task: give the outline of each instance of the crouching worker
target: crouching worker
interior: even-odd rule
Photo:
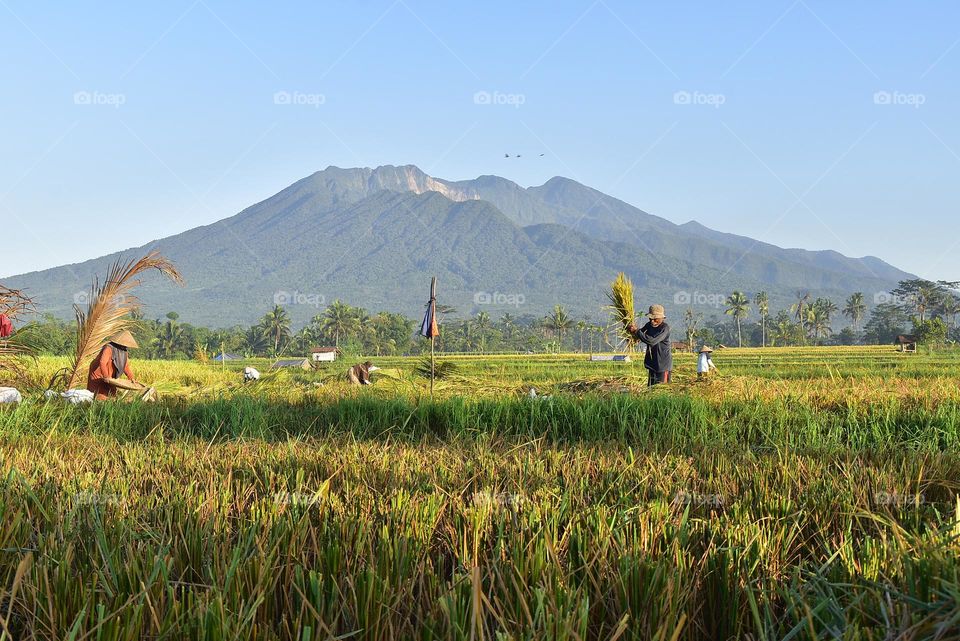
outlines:
[[[147,387],[136,381],[131,368],[128,357],[128,349],[135,349],[139,347],[132,334],[128,331],[124,331],[111,339],[101,350],[98,356],[91,364],[89,371],[87,389],[95,394],[96,400],[106,400],[117,396],[121,390],[139,391],[141,400],[150,401],[154,400],[155,390],[151,387]],[[128,380],[120,379],[125,375]]]
[[[378,370],[370,361],[355,365],[347,371],[347,381],[354,385],[371,385],[372,383],[370,376],[371,373]]]
[[[711,370],[715,372],[718,371],[711,357],[713,350],[711,347],[705,345],[700,349],[698,358],[697,371],[698,379],[701,380],[708,378],[711,372]]]
[[[644,365],[648,372],[648,386],[651,387],[658,384],[669,382],[672,369],[672,355],[670,339],[670,330],[667,323],[663,305],[651,305],[647,314],[649,321],[639,330],[635,324],[631,324],[627,329],[634,338],[647,346],[644,361]]]

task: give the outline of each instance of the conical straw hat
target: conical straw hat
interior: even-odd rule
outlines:
[[[129,349],[135,349],[139,347],[135,339],[129,331],[123,331],[111,339],[110,342]]]

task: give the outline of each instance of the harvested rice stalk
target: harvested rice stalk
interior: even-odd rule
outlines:
[[[626,342],[628,350],[632,351],[635,339],[626,329],[635,322],[635,314],[633,288],[632,281],[621,271],[611,285],[611,291],[607,293],[610,304],[611,316],[619,334]]]

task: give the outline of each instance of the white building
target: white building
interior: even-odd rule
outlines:
[[[321,347],[312,349],[312,362],[334,362],[337,357],[337,348],[331,347]]]

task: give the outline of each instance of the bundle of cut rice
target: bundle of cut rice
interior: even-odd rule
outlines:
[[[623,338],[627,340],[629,346],[636,340],[626,329],[635,322],[634,296],[632,282],[621,271],[611,285],[611,291],[606,294],[611,302],[610,309],[614,324],[619,330]]]

